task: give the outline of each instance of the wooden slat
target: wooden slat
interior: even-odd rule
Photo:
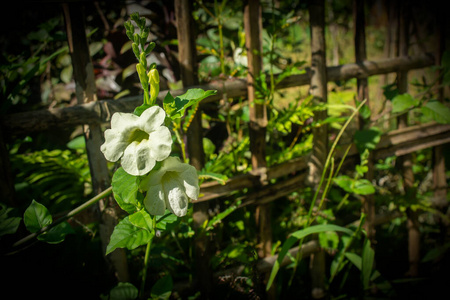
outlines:
[[[6,115],[1,121],[5,131],[11,134],[24,134],[41,131],[60,126],[75,126],[83,124],[102,123],[108,123],[115,112],[132,112],[134,108],[142,104],[142,96],[135,96],[112,100],[103,100],[69,107],[37,110]],[[396,72],[402,70],[420,69],[434,65],[434,57],[428,54],[408,57],[399,57],[354,63],[331,67],[327,67],[327,81],[344,80]],[[247,79],[233,79],[223,82],[213,82],[169,92],[175,96],[183,94],[190,88],[197,87],[207,90],[217,90],[218,94],[207,98],[201,102],[205,104],[222,99],[224,92],[230,98],[247,96]],[[305,73],[290,76],[281,81],[275,88],[281,89],[306,85],[310,83],[311,70],[307,68]],[[168,90],[159,92],[158,100],[161,104]]]
[[[411,126],[401,130],[395,130],[383,135],[374,152],[374,160],[383,159],[390,156],[400,156],[439,145],[450,143],[450,125],[432,122],[427,124]],[[228,196],[245,188],[250,188],[258,186],[259,179],[257,174],[248,173],[231,178],[223,185],[214,181],[203,183],[201,187],[201,197],[193,203],[211,200],[222,197]],[[305,157],[299,157],[284,163],[272,166],[266,171],[268,181],[274,179],[298,175],[300,173],[304,173],[307,167],[307,163]],[[342,145],[336,152],[336,157],[341,158],[348,145]],[[357,148],[353,145],[349,152],[349,157],[358,155]],[[288,194],[296,190],[294,186]],[[250,199],[254,196],[246,196]],[[267,188],[272,189],[269,185]]]

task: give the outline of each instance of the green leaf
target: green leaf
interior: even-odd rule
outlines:
[[[84,149],[86,145],[85,140],[85,139],[84,135],[79,135],[81,136],[76,137],[67,143],[67,147],[70,149]]]
[[[438,123],[445,124],[450,124],[450,108],[446,106],[440,102],[436,100],[432,100],[432,101],[427,102],[425,106],[421,107],[421,110],[424,115],[430,118]]]
[[[66,235],[75,233],[72,227],[66,222],[64,222],[52,228],[47,232],[40,234],[37,238],[42,241],[46,242],[50,244],[56,244],[61,242],[64,241]]]
[[[140,116],[144,111],[150,107],[152,106],[147,104],[143,104],[140,106],[136,107],[133,113],[138,116]]]
[[[128,216],[127,216],[116,225],[110,239],[110,242],[107,247],[105,255],[109,254],[117,248],[125,248],[131,250],[143,245],[147,244],[152,237],[153,237],[154,233],[142,228],[136,226],[131,223]]]
[[[208,179],[212,179],[217,181],[223,185],[225,185],[227,180],[228,180],[228,177],[226,175],[210,172],[202,171],[200,172],[199,173],[199,179],[204,179],[202,180]]]
[[[167,210],[166,209],[166,213],[162,216],[156,216],[156,228],[163,231],[168,230],[170,230],[178,224],[181,219],[179,218],[175,215]]]
[[[361,271],[362,281],[364,289],[367,289],[369,286],[372,271],[373,267],[374,257],[374,251],[371,246],[370,241],[366,239],[363,247]]]
[[[134,226],[145,229],[149,231],[152,231],[153,225],[152,226],[153,221],[151,215],[144,209],[140,209],[142,210],[138,211],[131,215],[129,215],[129,220]]]
[[[367,195],[375,193],[375,189],[370,181],[366,179],[360,179],[355,181],[353,189],[353,192],[360,195]]]
[[[131,214],[138,210],[140,206],[139,200],[142,195],[139,191],[139,181],[138,177],[131,175],[124,171],[121,166],[114,174],[112,180],[112,188],[114,196],[118,204],[122,209]]]
[[[160,278],[153,286],[151,292],[151,299],[166,300],[171,296],[173,287],[173,281],[171,276],[167,274],[167,276]]]
[[[117,286],[110,290],[109,300],[133,300],[137,298],[138,296],[139,291],[138,290],[135,286],[130,283],[126,282],[119,282]]]
[[[353,179],[346,175],[340,175],[342,176],[338,176],[333,179],[336,184],[341,188],[348,193],[353,193],[353,187],[354,179]]]
[[[43,205],[34,200],[26,210],[24,214],[24,222],[26,227],[30,232],[34,233],[38,231],[48,225],[52,223],[52,217],[49,212],[47,208]]]
[[[330,224],[323,224],[311,226],[301,230],[294,232],[284,243],[280,251],[272,269],[266,288],[268,291],[272,284],[284,258],[288,252],[291,247],[299,240],[309,235],[317,233],[329,231],[333,231],[342,232],[349,235],[353,235],[353,231],[347,228],[336,225]]]
[[[213,95],[218,92],[214,90],[203,91],[205,90],[198,88],[193,89],[189,89],[185,94],[178,96],[174,98],[169,92],[167,93],[163,103],[164,105],[164,109],[169,116],[173,119],[184,117],[184,113],[187,108],[199,102],[209,96]]]
[[[354,141],[359,153],[364,153],[365,149],[374,150],[379,142],[381,138],[382,133],[381,130],[375,127],[371,127],[370,129],[357,130],[354,135]]]
[[[21,218],[19,217],[9,217],[8,214],[12,209],[13,208],[8,208],[4,205],[0,204],[0,237],[7,234],[14,234],[17,230],[20,224]]]
[[[352,263],[360,270],[361,270],[362,262],[362,260],[360,256],[354,253],[348,252],[347,252],[344,254],[347,259]]]
[[[207,224],[206,226],[206,230],[210,230],[214,229],[215,225],[219,223],[225,218],[229,215],[240,206],[240,200],[236,205],[233,205],[227,208],[227,209],[213,217]]]
[[[398,113],[403,112],[409,109],[418,105],[419,105],[420,101],[418,99],[414,99],[410,94],[406,93],[395,96],[392,100],[392,113]]]
[[[328,232],[323,232],[319,233],[319,242],[321,246],[321,247],[329,249],[337,249],[339,242],[339,238],[336,232],[332,231],[326,231]]]

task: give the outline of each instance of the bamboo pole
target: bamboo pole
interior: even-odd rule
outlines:
[[[433,148],[433,184],[434,194],[432,202],[433,206],[445,213],[448,207],[447,194],[447,182],[446,178],[444,148],[441,144]],[[442,57],[445,50],[445,41],[446,33],[444,19],[444,12],[439,9],[436,20],[437,34],[438,40],[436,50],[436,65],[442,65]],[[442,69],[437,71],[439,91],[438,92],[438,100],[443,104],[445,99],[444,99],[443,74],[444,76]],[[442,225],[446,224],[448,226],[447,222],[443,222],[439,217],[439,221]]]
[[[258,99],[256,93],[256,79],[260,74],[262,67],[262,25],[261,8],[259,0],[249,0],[244,9],[244,24],[246,36],[246,43],[248,63],[248,74],[247,78],[248,86],[248,96],[250,120],[249,125],[250,145],[252,170],[260,175],[261,184],[265,184],[265,180],[264,176],[266,167],[265,152],[266,145],[265,140],[267,121],[267,109],[265,103],[261,103],[262,99]],[[270,210],[265,206],[258,206],[257,211],[257,221],[259,228],[259,238],[262,246],[259,252],[259,257],[264,257],[270,253],[271,243]]]
[[[408,244],[409,266],[408,276],[417,277],[419,274],[420,250],[420,237],[418,216],[418,212],[410,208],[407,213]],[[408,199],[409,204],[414,204],[416,200],[416,191],[414,187],[414,174],[412,169],[413,163],[412,156],[408,154],[398,158],[403,178],[403,184],[405,199]],[[404,2],[400,3],[399,18],[399,55],[408,55],[409,43],[409,8]],[[399,94],[408,93],[408,71],[402,71],[397,73],[397,85]],[[397,125],[400,130],[408,126],[408,114],[403,114],[397,118]]]
[[[327,103],[327,80],[326,57],[325,32],[325,22],[324,18],[325,12],[325,5],[324,0],[313,0],[309,2],[309,12],[311,36],[311,71],[310,92],[313,97],[314,104]],[[326,124],[319,127],[314,127],[312,131],[313,135],[313,147],[311,156],[307,166],[309,167],[307,181],[314,189],[318,189],[319,182],[325,167],[328,151],[328,129]],[[325,281],[326,275],[325,252],[321,251],[310,256],[310,268],[312,290],[311,293],[314,299],[323,299],[326,295],[326,285]],[[314,112],[314,120],[319,121],[327,118],[327,110]],[[317,199],[321,199],[320,191]]]
[[[81,104],[72,107],[45,109],[6,115],[0,121],[5,131],[13,135],[21,135],[50,129],[59,126],[75,126],[83,124],[97,124],[108,123],[115,112],[133,112],[134,108],[142,104],[142,96],[133,96],[115,100],[103,100]],[[346,64],[337,66],[327,67],[327,81],[347,80],[353,78],[358,78],[409,70],[430,67],[436,63],[432,54],[424,54],[410,57],[396,57],[363,62]],[[203,100],[200,106],[222,99],[225,92],[229,98],[238,97],[246,97],[247,92],[247,79],[232,79],[224,82],[216,82],[170,91],[173,96],[181,95],[190,88],[197,87],[207,90],[218,90],[217,94]],[[276,85],[276,90],[301,86],[310,84],[311,68],[306,68],[304,74],[290,75]],[[157,102],[161,103],[168,91],[160,91]]]
[[[180,76],[184,87],[198,85],[197,64],[194,29],[192,15],[192,2],[188,0],[175,0],[175,10],[178,44],[178,59],[180,66]],[[209,262],[211,258],[211,244],[209,238],[204,234],[197,234],[194,241],[195,257],[195,286],[201,293],[202,299],[212,299],[213,281],[212,271],[209,266]],[[204,152],[202,140],[203,136],[201,122],[201,110],[198,109],[186,133],[187,141],[187,153],[190,162],[197,170],[201,170],[204,166]],[[197,232],[201,231],[203,225],[209,218],[208,212],[209,208],[209,202],[204,202],[200,203],[196,203],[193,208],[193,222],[194,228]]]
[[[95,80],[93,67],[89,52],[85,31],[83,8],[81,3],[75,2],[71,3],[63,3],[63,8],[66,25],[66,29],[73,68],[73,74],[76,85],[76,95],[78,104],[88,103],[97,101]],[[99,124],[95,123],[88,125],[83,125],[83,131],[86,143],[86,147],[91,175],[92,183],[94,194],[99,194],[110,186],[110,181],[109,172],[105,158],[99,150],[103,140],[103,133]],[[91,222],[100,218],[100,236],[102,241],[103,253],[105,253],[111,235],[118,220],[117,206],[112,196],[101,200],[95,209],[84,210],[87,212],[91,212]],[[117,249],[106,258],[109,264],[116,276],[118,281],[125,282],[129,280],[128,267],[125,251],[122,249]],[[100,211],[100,216],[98,216],[98,208]]]
[[[259,175],[259,185],[267,185],[266,172],[266,129],[268,121],[267,110],[265,99],[258,99],[256,92],[256,80],[260,75],[263,68],[262,57],[262,9],[259,0],[248,0],[244,7],[244,27],[246,38],[245,42],[247,53],[248,66],[247,85],[249,112],[249,131],[252,171]],[[264,204],[262,205],[257,205],[255,214],[256,222],[258,229],[258,257],[263,258],[269,256],[271,252],[272,244],[271,204]],[[267,298],[271,299],[275,299],[276,291],[273,287],[268,292]],[[269,272],[264,277],[265,284],[267,283]]]
[[[361,63],[367,59],[366,47],[365,24],[365,0],[353,0],[353,7],[354,29],[355,55],[355,59],[356,63]],[[362,199],[363,211],[366,215],[366,219],[364,225],[368,237],[373,248],[375,244],[375,227],[372,225],[375,217],[375,202],[374,195],[367,195]],[[368,79],[366,78],[357,78],[357,100],[360,101],[367,99],[366,105],[370,107]],[[364,177],[371,182],[374,178],[373,159],[373,152],[370,152],[368,160],[368,170]],[[370,123],[366,120],[360,114],[358,119],[359,121],[359,129],[361,130],[366,128]]]

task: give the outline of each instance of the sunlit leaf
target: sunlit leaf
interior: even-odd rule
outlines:
[[[143,245],[147,244],[154,234],[154,233],[142,228],[136,226],[132,224],[127,216],[116,225],[110,239],[110,243],[108,245],[106,250],[106,254],[109,254],[117,248],[125,248],[131,250]]]
[[[421,102],[417,99],[413,98],[410,94],[406,93],[405,94],[401,94],[396,96],[392,99],[392,112],[395,113],[399,113],[405,111],[418,105]]]
[[[140,205],[138,200],[141,195],[138,191],[139,187],[138,177],[131,175],[124,171],[121,166],[114,174],[112,180],[112,188],[114,196],[118,204],[121,208],[129,213],[135,213],[136,209]]]
[[[436,100],[435,100],[427,102],[421,109],[422,113],[426,116],[430,118],[438,123],[445,124],[450,124],[450,108],[446,106],[440,102]]]
[[[38,231],[48,225],[52,223],[52,217],[47,208],[43,205],[32,199],[32,202],[26,210],[24,214],[24,222],[26,227],[29,231],[33,233]]]
[[[281,263],[291,247],[299,240],[311,234],[329,231],[333,231],[342,232],[349,235],[353,234],[353,231],[347,228],[336,225],[330,224],[323,224],[311,226],[293,233],[291,235],[284,243],[281,250],[278,255],[277,259],[274,264],[266,287],[266,291],[270,288],[280,267],[281,267]]]

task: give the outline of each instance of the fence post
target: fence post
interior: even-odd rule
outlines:
[[[353,5],[354,30],[355,48],[355,63],[361,63],[367,59],[365,33],[365,13],[364,8],[365,0],[354,0]],[[375,244],[375,227],[373,224],[375,216],[375,204],[373,195],[368,195],[363,197],[363,211],[366,215],[366,220],[364,224],[364,227],[367,233],[367,236],[373,248]],[[357,78],[357,100],[360,101],[367,99],[366,105],[370,107],[369,102],[369,95],[368,78]],[[373,152],[370,152],[368,160],[368,170],[364,177],[372,183],[374,177],[373,170]],[[362,130],[370,123],[359,115],[359,129]]]
[[[76,85],[76,95],[78,104],[81,104],[97,100],[94,72],[86,37],[85,32],[84,16],[81,4],[76,2],[62,3],[66,26],[69,48],[71,56],[73,68],[73,74]],[[100,151],[100,147],[103,142],[103,134],[99,123],[87,125],[83,125],[83,131],[85,139],[93,189],[94,193],[98,194],[110,186],[110,181],[109,172],[105,158]],[[103,252],[106,248],[118,219],[117,211],[117,207],[113,198],[109,197],[100,201],[99,205],[101,217],[100,230]],[[107,259],[119,282],[129,281],[128,269],[125,251],[122,249],[116,249]],[[98,219],[96,212],[92,209],[90,213],[94,214],[94,218]]]
[[[325,5],[324,0],[311,0],[309,3],[309,13],[311,32],[311,69],[310,92],[313,97],[314,104],[327,103],[327,83],[326,60],[325,29],[324,14],[325,16]],[[308,182],[314,189],[318,188],[319,181],[322,175],[328,152],[328,129],[326,124],[321,126],[313,128],[313,147],[311,156],[308,165]],[[312,298],[319,299],[325,297],[326,292],[325,281],[325,254],[323,250],[310,256],[311,260],[310,268],[312,284]],[[314,112],[314,121],[323,120],[327,118],[327,110]],[[320,199],[321,195],[317,198]]]
[[[447,211],[448,204],[447,199],[447,185],[445,169],[444,145],[433,147],[433,184],[434,194],[432,203],[434,207],[440,210],[444,213]],[[436,21],[438,41],[436,52],[436,65],[442,65],[442,58],[445,48],[445,36],[446,36],[443,11],[441,9],[437,15]],[[442,86],[443,80],[443,71],[441,69],[436,73],[439,79],[438,84],[440,86],[438,94],[438,99],[442,104],[444,101],[444,87]],[[440,217],[439,222],[444,222]]]
[[[178,59],[180,66],[180,74],[184,88],[198,84],[197,63],[195,37],[192,15],[192,2],[188,0],[175,0],[175,12],[178,43]],[[196,274],[195,285],[201,292],[201,299],[212,299],[212,294],[213,282],[212,271],[209,264],[211,256],[211,252],[210,248],[211,244],[206,235],[196,235],[194,243],[195,253],[195,265],[196,269],[194,273]],[[187,131],[187,152],[190,162],[197,170],[201,170],[204,166],[204,159],[203,138],[201,122],[201,112],[198,105],[197,110],[193,119]],[[197,231],[209,217],[208,214],[209,204],[208,200],[194,204],[193,218],[194,228]]]
[[[261,73],[263,64],[262,61],[262,8],[259,0],[248,0],[244,8],[244,27],[246,38],[246,43],[248,64],[247,85],[249,108],[249,115],[250,119],[249,126],[250,148],[251,153],[252,171],[256,175],[260,176],[260,184],[267,184],[266,167],[266,144],[265,139],[268,120],[267,117],[267,108],[263,99],[258,99],[256,93],[256,79]],[[272,246],[271,209],[271,204],[265,204],[256,206],[256,223],[258,227],[258,242],[261,246],[258,250],[258,256],[262,258],[270,255]],[[269,292],[269,297],[275,297],[273,286]]]
[[[418,217],[418,212],[408,208],[407,215],[408,243],[409,267],[408,275],[412,277],[417,277],[419,273],[418,269],[420,258],[420,237]],[[411,153],[398,158],[403,178],[403,185],[406,199],[411,203],[416,202],[416,191],[414,187],[414,176],[412,168],[413,164]],[[409,36],[409,9],[407,4],[401,2],[399,12],[399,56],[408,56]],[[397,73],[397,86],[399,94],[408,93],[408,71],[401,71]],[[408,126],[408,117],[406,113],[397,118],[397,125],[399,129],[404,128]]]

